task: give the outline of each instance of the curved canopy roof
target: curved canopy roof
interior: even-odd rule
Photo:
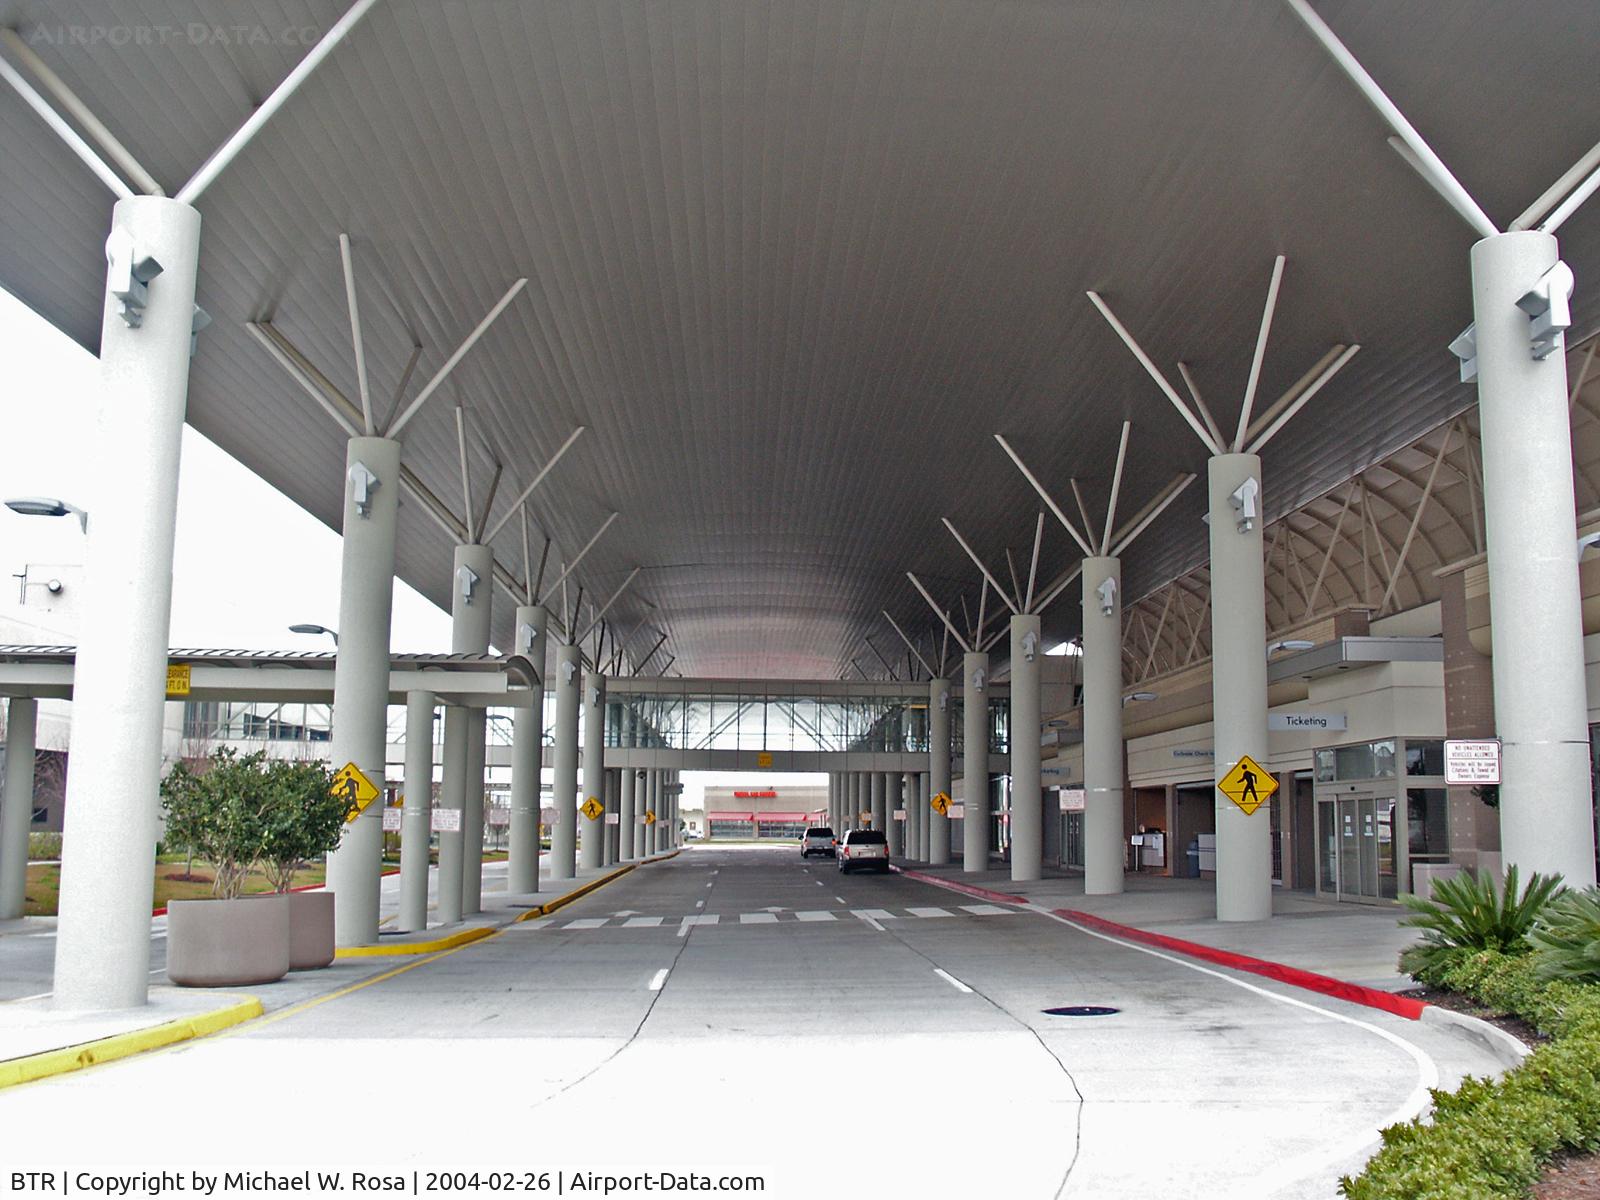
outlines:
[[[1171,378],[1182,359],[1224,429],[1236,421],[1274,256],[1287,257],[1257,411],[1338,344],[1363,349],[1266,452],[1267,517],[1293,509],[1409,443],[1472,403],[1445,345],[1470,321],[1467,251],[1475,235],[1386,144],[1388,129],[1280,0],[1053,4],[930,0],[611,0],[591,4],[382,0],[205,193],[199,300],[214,318],[193,365],[190,422],[329,524],[338,524],[344,435],[247,333],[247,322],[269,322],[349,397],[357,391],[337,237],[351,235],[373,393],[386,410],[418,345],[411,397],[519,276],[530,282],[404,432],[406,463],[428,490],[462,512],[455,404],[465,406],[475,505],[502,463],[492,523],[577,424],[589,428],[530,501],[533,524],[553,538],[552,565],[573,557],[610,511],[622,514],[573,576],[598,597],[644,568],[610,617],[667,633],[676,668],[696,676],[834,677],[873,642],[897,646],[881,609],[916,634],[933,621],[903,573],[916,570],[942,603],[978,602],[976,570],[938,522],[947,515],[1003,579],[1008,545],[1025,573],[1038,500],[992,439],[1002,432],[1071,513],[1074,477],[1100,521],[1122,421],[1134,423],[1121,510],[1130,515],[1178,471],[1204,472],[1205,451],[1084,295],[1098,291]],[[1319,0],[1318,9],[1497,222],[1507,223],[1600,137],[1594,64],[1600,9],[1589,0],[1513,5],[1487,0]],[[343,0],[0,0],[0,13],[170,191],[189,178],[346,9]],[[111,198],[10,89],[0,87],[0,283],[88,347],[96,347]],[[1190,488],[1128,552],[1127,594],[1143,595],[1204,559],[1201,488]],[[399,572],[447,605],[452,540],[417,502],[402,505]],[[1561,230],[1582,330],[1596,326],[1600,204]],[[1041,578],[1073,565],[1077,551],[1057,525],[1047,525]],[[523,552],[515,519],[492,543],[517,578]],[[1053,634],[1076,627],[1075,589],[1048,614]],[[497,600],[496,642],[511,644],[509,604]]]

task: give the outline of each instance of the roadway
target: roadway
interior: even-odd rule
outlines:
[[[1072,1196],[1333,1196],[1336,1176],[1368,1155],[1376,1127],[1419,1108],[1423,1087],[1496,1068],[1486,1054],[1446,1031],[1107,940],[1036,913],[981,902],[900,876],[842,875],[826,860],[801,861],[793,848],[699,847],[632,873],[554,914],[422,963],[388,964],[344,993],[280,1009],[232,1034],[0,1094],[0,1127],[25,1131],[42,1160],[115,1163],[654,1167],[767,1173],[767,1195]],[[151,1126],[126,1115],[188,1110],[184,1145],[155,1150]],[[1042,1010],[1071,1004],[1115,1007],[1107,1016],[1050,1016]],[[282,1130],[285,1109],[295,1113],[293,1137],[265,1148],[262,1130]]]

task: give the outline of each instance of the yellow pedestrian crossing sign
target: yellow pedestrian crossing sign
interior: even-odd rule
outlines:
[[[952,799],[945,792],[938,792],[930,798],[930,807],[937,813],[942,816],[946,815]]]
[[[579,809],[586,818],[592,821],[598,819],[604,811],[604,806],[597,798],[590,796]]]
[[[1248,815],[1252,814],[1278,790],[1278,780],[1245,754],[1217,785],[1219,790]]]
[[[346,823],[358,818],[379,795],[379,790],[363,772],[351,761],[332,775],[332,791],[346,799],[349,807]]]
[[[656,822],[657,819],[655,813],[651,810],[646,810],[644,814],[644,822],[647,826],[652,825]]]

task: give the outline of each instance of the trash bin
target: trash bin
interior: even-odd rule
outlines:
[[[1185,878],[1199,878],[1199,860],[1200,852],[1197,838],[1186,850]]]

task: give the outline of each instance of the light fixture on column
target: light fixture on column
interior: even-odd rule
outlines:
[[[1269,645],[1266,652],[1269,658],[1275,653],[1282,651],[1302,651],[1314,648],[1315,643],[1309,640],[1297,639],[1290,639],[1276,642]]]
[[[1600,530],[1580,537],[1577,541],[1577,554],[1580,559],[1587,550],[1600,544]]]
[[[338,644],[338,637],[337,632],[320,624],[306,623],[299,623],[288,626],[290,632],[309,635],[321,635],[325,634],[331,637],[336,648]]]
[[[1094,589],[1099,598],[1102,615],[1108,617],[1112,615],[1116,601],[1117,583],[1114,577],[1109,576]]]
[[[36,497],[20,497],[3,501],[6,507],[21,515],[46,516],[58,517],[72,514],[78,517],[81,530],[86,533],[88,515],[87,511],[56,498]]]
[[[457,579],[461,589],[461,594],[465,603],[469,605],[473,603],[474,592],[477,585],[480,581],[480,576],[468,566],[462,565],[457,571]]]
[[[349,469],[348,473],[353,493],[353,501],[359,515],[365,519],[371,516],[372,494],[380,484],[378,477],[362,463],[357,460]]]

